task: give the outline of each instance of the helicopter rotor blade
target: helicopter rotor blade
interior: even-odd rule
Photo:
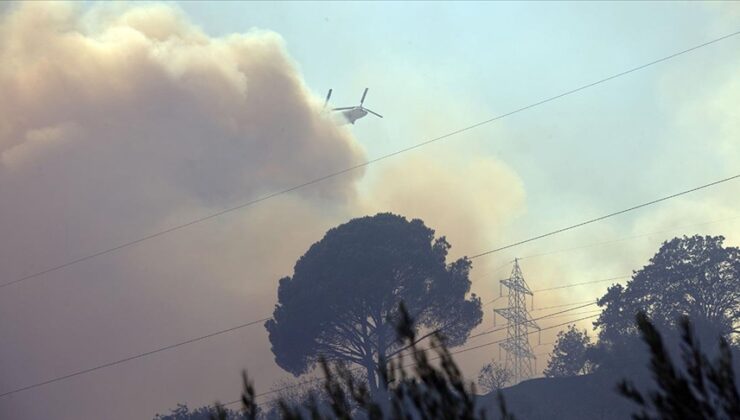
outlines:
[[[337,111],[348,110],[356,108],[357,107],[340,107],[338,108],[332,108],[332,111]]]
[[[373,111],[366,108],[362,108],[366,111],[373,114],[374,115],[378,117],[383,118],[383,116]]]
[[[364,92],[361,99],[360,106],[362,106],[362,104],[363,104],[369,88],[365,88]]]
[[[331,97],[332,93],[332,89],[329,89],[328,93],[325,100],[324,107],[324,109],[327,105]]]

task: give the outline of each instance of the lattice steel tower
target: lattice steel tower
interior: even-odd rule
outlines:
[[[516,258],[510,278],[500,281],[501,287],[505,287],[509,290],[508,295],[508,307],[494,310],[494,323],[496,312],[507,320],[507,339],[498,345],[506,352],[505,367],[510,370],[514,384],[533,376],[534,372],[532,364],[536,358],[529,343],[529,335],[531,330],[540,330],[539,326],[534,322],[526,308],[526,295],[534,296],[532,292],[525,281]]]

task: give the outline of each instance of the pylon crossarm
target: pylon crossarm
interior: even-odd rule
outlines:
[[[537,323],[530,319],[529,319],[525,321],[526,325],[527,325],[533,329],[535,330],[539,330],[541,329],[538,325]]]
[[[506,287],[512,290],[529,295],[533,295],[532,291],[523,283],[513,278],[508,279],[504,279],[499,282]]]

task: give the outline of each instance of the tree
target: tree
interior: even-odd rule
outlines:
[[[598,303],[604,310],[594,325],[601,328],[599,335],[599,345],[609,347],[637,337],[637,330],[632,320],[638,312],[643,311],[659,329],[675,330],[679,317],[688,316],[702,334],[702,339],[721,335],[728,338],[739,331],[740,315],[740,250],[736,247],[723,247],[724,236],[696,236],[676,238],[664,243],[645,267],[635,272],[624,288],[620,285],[611,286]]]
[[[644,396],[631,382],[623,381],[619,384],[619,391],[641,407],[641,413],[632,416],[637,419],[650,420],[672,420],[699,419],[703,420],[740,418],[740,397],[736,381],[730,346],[724,338],[720,338],[720,351],[718,359],[713,363],[700,351],[688,317],[682,317],[680,324],[683,344],[682,350],[685,367],[682,369],[675,366],[665,347],[661,335],[644,313],[640,311],[636,318],[636,326],[650,350],[650,368],[659,389]]]
[[[331,401],[323,382],[320,378],[304,380],[303,379],[295,380],[280,380],[271,386],[270,390],[275,396],[262,405],[264,409],[261,418],[263,420],[271,420],[283,418],[283,407],[288,406],[300,411],[304,415],[311,415],[306,408],[313,404],[321,412],[330,412]],[[364,375],[351,371],[353,383],[358,383],[365,382]],[[343,392],[347,393],[350,391],[344,387]],[[355,407],[350,403],[353,410]]]
[[[318,420],[363,418],[369,420],[398,419],[451,419],[484,420],[488,418],[486,411],[477,405],[474,385],[465,380],[446,345],[446,341],[437,331],[430,334],[432,352],[418,346],[416,327],[402,302],[398,309],[398,340],[409,352],[413,368],[409,369],[403,357],[394,358],[388,362],[380,372],[382,379],[381,384],[386,398],[381,399],[373,398],[365,381],[358,382],[355,373],[342,362],[331,364],[321,357],[318,362],[323,372],[323,386],[329,411],[321,408],[315,398],[310,398],[308,402],[297,406],[290,401],[281,399],[278,403],[281,412],[280,418],[288,420],[300,420],[307,419]],[[248,420],[257,420],[257,406],[254,387],[244,374],[244,390],[242,394],[242,411]],[[499,416],[500,420],[514,420],[514,416],[508,411],[502,394],[498,393]]]
[[[280,404],[284,404],[293,407],[307,406],[312,399],[321,401],[326,399],[322,382],[318,380],[293,381],[287,380],[280,380],[271,386],[270,391],[276,395],[265,404],[263,420],[280,419],[282,414]]]
[[[186,404],[177,404],[177,408],[170,410],[170,414],[157,414],[154,418],[154,420],[209,420],[220,415],[226,420],[242,420],[248,418],[244,415],[236,411],[217,406],[205,406],[190,410]]]
[[[371,393],[379,389],[378,367],[402,345],[395,339],[394,324],[398,317],[398,302],[403,301],[414,319],[413,329],[441,330],[450,346],[463,344],[471,330],[482,321],[481,299],[473,294],[468,297],[470,286],[469,273],[472,264],[466,257],[447,264],[446,259],[450,244],[442,237],[435,239],[433,230],[417,219],[410,221],[401,216],[386,213],[356,219],[330,230],[299,259],[295,266],[293,276],[282,278],[279,283],[278,301],[272,317],[266,324],[276,362],[280,367],[297,376],[314,368],[320,357],[330,361],[341,361],[359,365],[365,370]]]
[[[573,325],[569,325],[566,331],[562,331],[558,332],[555,344],[550,356],[547,367],[542,373],[547,377],[563,377],[574,376],[591,372],[591,364],[587,359],[587,355],[591,340],[586,330],[580,331]]]
[[[499,363],[492,361],[484,366],[480,371],[478,375],[477,382],[482,389],[488,393],[501,390],[502,389],[511,382],[512,376],[511,372]]]
[[[177,408],[170,410],[170,414],[156,414],[153,420],[255,420],[261,415],[261,411],[255,401],[256,397],[253,385],[248,379],[246,371],[242,371],[243,389],[241,397],[242,406],[242,410],[238,411],[227,408],[218,401],[215,402],[213,406],[204,406],[191,411],[186,404],[177,404]]]

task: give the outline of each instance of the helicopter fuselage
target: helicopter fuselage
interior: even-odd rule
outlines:
[[[348,110],[341,111],[342,116],[347,120],[347,123],[354,124],[355,121],[367,115],[368,112],[360,107],[356,107]]]
[[[356,120],[364,117],[369,113],[383,119],[382,115],[363,107],[364,102],[369,88],[365,88],[359,104],[358,106],[350,106],[346,107],[332,108],[331,111],[334,112],[336,117],[334,119],[336,124],[341,125],[348,124],[346,123],[354,124]],[[331,97],[332,89],[327,92],[327,96],[324,105],[325,110]]]

